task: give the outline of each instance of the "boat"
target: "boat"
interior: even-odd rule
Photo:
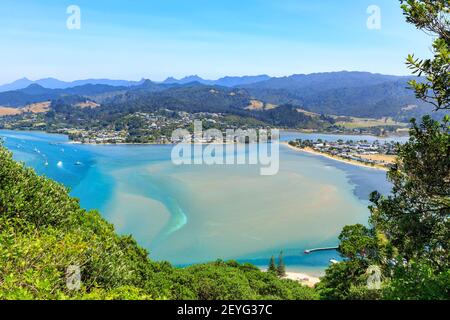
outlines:
[[[75,165],[79,166],[83,164],[79,161],[77,161],[76,160]]]

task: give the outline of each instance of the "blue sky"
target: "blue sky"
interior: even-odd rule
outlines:
[[[403,62],[408,53],[415,53],[419,56],[429,56],[431,39],[405,22],[396,0],[165,0],[87,0],[0,0],[0,41],[2,45],[0,52],[0,84],[24,77],[35,79],[46,77],[55,77],[64,80],[91,78],[137,79],[144,78],[162,80],[169,76],[181,77],[187,75],[197,74],[205,78],[216,78],[226,75],[248,75],[265,74],[280,76],[292,74],[347,70],[367,71],[389,74],[409,74]],[[81,10],[81,30],[68,30],[66,26],[67,15],[66,10],[69,5],[78,5]],[[378,5],[381,10],[381,30],[369,30],[365,24],[369,16],[367,9],[369,5]]]

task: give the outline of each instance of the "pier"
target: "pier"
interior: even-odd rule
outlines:
[[[316,252],[325,251],[329,251],[336,250],[339,248],[337,247],[326,247],[322,248],[318,248],[308,249],[303,252],[306,254],[310,254]]]

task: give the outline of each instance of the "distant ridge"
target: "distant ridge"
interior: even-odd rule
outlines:
[[[215,80],[207,80],[202,78],[197,75],[193,75],[178,79],[170,77],[161,83],[168,84],[186,84],[195,82],[200,83],[206,85],[215,85],[229,87],[240,86],[244,85],[257,83],[271,79],[271,77],[267,75],[247,76],[228,76]]]
[[[204,84],[211,84],[212,81],[203,79],[197,75],[192,75],[179,79],[175,79],[177,78],[171,77],[167,78],[166,80],[161,83],[165,84],[185,84],[194,82],[198,82]]]
[[[366,72],[352,71],[342,71],[338,72],[330,72],[306,74],[294,74],[290,76],[280,77],[273,77],[264,81],[249,85],[249,87],[261,89],[289,89],[287,90],[306,88],[316,87],[322,91],[329,89],[355,87],[373,85],[377,85],[382,83],[398,81],[404,79],[408,79],[412,77],[386,75]]]
[[[130,87],[139,85],[143,83],[146,79],[142,79],[139,81],[116,80],[104,79],[91,79],[79,80],[68,82],[59,80],[55,78],[45,78],[34,81],[27,78],[22,78],[8,84],[0,85],[0,92],[13,91],[23,89],[28,87],[33,84],[36,84],[45,88],[50,89],[64,89],[81,86],[89,84],[94,85],[105,85],[123,87]]]
[[[49,89],[64,89],[81,86],[89,84],[96,85],[104,85],[124,87],[132,87],[141,85],[150,80],[142,79],[138,81],[117,80],[105,79],[90,79],[71,81],[72,82],[62,81],[51,77],[33,81],[27,78],[22,78],[8,84],[0,85],[0,92],[13,91],[23,89],[33,84],[36,84]],[[272,79],[269,75],[247,76],[232,76],[234,77],[228,76],[215,80],[207,80],[202,78],[197,75],[192,75],[179,79],[172,77],[170,77],[159,83],[166,84],[177,84],[182,85],[190,83],[198,83],[206,85],[216,85],[230,87],[252,84]]]
[[[408,77],[377,74],[366,72],[356,72],[342,71],[340,72],[332,72],[305,74],[294,74],[290,76],[278,77],[271,77],[267,75],[246,76],[227,76],[214,80],[204,79],[197,75],[192,75],[177,79],[173,77],[169,77],[165,80],[161,82],[152,81],[152,83],[158,84],[183,85],[191,83],[198,83],[206,85],[215,85],[227,87],[249,86],[254,89],[290,89],[309,86],[324,84],[329,88],[330,84],[336,87],[353,87],[361,85],[373,85],[393,81],[397,81]],[[33,84],[37,84],[45,88],[52,89],[64,89],[81,86],[89,84],[94,85],[105,85],[121,87],[132,87],[141,85],[150,80],[144,79],[137,81],[102,79],[93,79],[77,80],[69,82],[59,80],[55,78],[45,78],[33,81],[25,77],[7,84],[0,85],[0,92],[11,91],[23,89]],[[330,80],[336,81],[333,85]]]
[[[27,87],[34,83],[34,82],[25,77],[24,77],[8,84],[1,85],[0,88],[0,92],[11,91],[22,89]]]

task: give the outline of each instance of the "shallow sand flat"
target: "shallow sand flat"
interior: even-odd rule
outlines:
[[[119,184],[112,200],[106,208],[105,212],[109,221],[114,224],[115,228],[120,231],[124,231],[133,230],[133,235],[140,240],[140,245],[149,248],[151,244],[157,237],[161,230],[163,230],[170,218],[170,213],[162,203],[151,198],[128,193],[125,185]]]
[[[169,165],[165,168],[159,164],[158,169],[146,167],[153,176],[164,176],[184,192],[177,200],[188,215],[188,223],[172,234],[161,244],[153,248],[153,255],[165,257],[180,264],[196,261],[206,261],[221,258],[225,259],[249,255],[265,250],[269,247],[278,248],[298,246],[300,251],[304,245],[319,243],[336,237],[341,228],[346,224],[365,221],[367,217],[367,208],[354,196],[343,172],[334,168],[324,168],[324,165],[305,158],[298,162],[298,157],[294,157],[296,161],[284,161],[280,173],[272,177],[259,177],[257,168],[241,167],[206,167],[187,166],[174,169]],[[171,189],[170,182],[166,188]]]

